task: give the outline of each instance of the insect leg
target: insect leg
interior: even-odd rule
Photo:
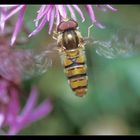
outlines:
[[[54,29],[52,38],[55,40],[57,40],[57,38],[58,34],[56,30],[55,31]]]
[[[88,39],[90,36],[90,31],[93,26],[93,23],[92,25],[88,27]]]

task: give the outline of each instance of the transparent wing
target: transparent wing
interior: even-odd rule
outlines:
[[[140,53],[140,31],[134,31],[123,29],[121,30],[120,30],[115,34],[113,35],[111,39],[103,41],[100,40],[86,39],[88,44],[92,46],[94,46],[97,54],[106,58],[110,59],[120,57],[128,57],[138,54],[136,53]],[[90,41],[90,44],[89,43]]]
[[[15,54],[18,59],[17,62],[17,64],[22,72],[24,78],[26,79],[43,74],[44,73],[48,70],[48,68],[52,66],[52,59],[50,55],[50,54],[55,53],[57,53],[56,46],[56,44],[51,44],[46,47],[46,48],[40,50],[32,49],[28,50],[30,49],[22,50],[17,50]]]

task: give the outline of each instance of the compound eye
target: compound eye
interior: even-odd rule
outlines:
[[[57,28],[57,31],[60,32],[64,32],[65,30],[74,29],[74,30],[78,27],[78,23],[75,21],[71,19],[67,21],[64,21],[60,22],[60,23]]]

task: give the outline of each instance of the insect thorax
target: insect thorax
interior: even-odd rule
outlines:
[[[65,48],[67,50],[75,49],[78,48],[79,40],[79,39],[76,32],[74,31],[76,30],[67,30],[63,32],[62,37],[62,44]]]

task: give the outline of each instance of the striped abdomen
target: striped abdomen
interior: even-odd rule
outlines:
[[[65,69],[64,70],[66,75],[68,79],[68,84],[69,82],[70,86],[74,92],[75,92],[77,96],[81,96],[81,97],[86,94],[87,88],[88,79],[87,74],[87,67],[85,63],[85,53],[83,49],[79,48],[78,49],[74,49],[72,50],[66,51],[63,57],[62,61]]]

